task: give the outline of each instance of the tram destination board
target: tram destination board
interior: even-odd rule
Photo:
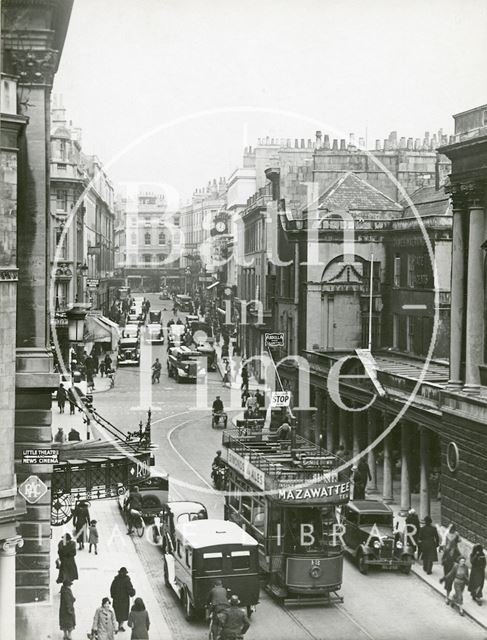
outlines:
[[[59,464],[59,449],[43,448],[38,448],[36,449],[24,449],[22,452],[22,464]]]

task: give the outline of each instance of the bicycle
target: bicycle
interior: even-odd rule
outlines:
[[[134,528],[139,538],[143,536],[145,529],[145,524],[141,512],[134,509],[131,509],[126,515],[127,534],[131,534]]]

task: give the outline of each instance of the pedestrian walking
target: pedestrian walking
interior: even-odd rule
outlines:
[[[59,427],[54,437],[54,442],[59,443],[65,443],[66,441],[66,435],[62,427]]]
[[[485,579],[486,559],[483,548],[481,544],[476,544],[473,548],[470,558],[471,569],[468,587],[470,593],[473,600],[480,606],[481,604],[483,593],[483,588]]]
[[[92,632],[89,637],[93,640],[115,640],[115,635],[117,632],[117,624],[115,614],[111,606],[110,599],[107,597],[103,597],[101,606],[96,610],[92,626]]]
[[[66,533],[59,542],[58,547],[58,558],[56,562],[56,565],[59,571],[57,581],[56,579],[57,584],[62,584],[66,581],[72,582],[78,579],[78,572],[75,560],[76,552],[76,545],[69,533]]]
[[[64,413],[64,409],[67,398],[66,388],[65,390],[63,383],[60,383],[59,387],[56,394],[56,399],[59,409],[60,413]]]
[[[79,501],[76,505],[73,514],[73,523],[75,530],[75,534],[78,545],[78,549],[80,550],[84,549],[85,543],[90,522],[91,522],[88,505],[85,501]]]
[[[363,499],[365,499],[365,490],[368,482],[372,480],[371,472],[367,461],[365,457],[362,457],[359,461],[357,467],[358,472],[360,476],[360,482],[363,487]]]
[[[104,368],[105,372],[111,370],[112,366],[112,360],[108,352],[105,356],[104,359]]]
[[[365,500],[365,486],[364,479],[359,469],[356,465],[352,465],[352,474],[353,496],[353,500]]]
[[[447,575],[440,579],[440,582],[449,583],[453,585],[454,593],[451,604],[458,607],[460,615],[464,616],[463,605],[463,593],[465,588],[469,581],[469,571],[464,557],[460,556]],[[447,592],[446,604],[450,605],[449,592]]]
[[[97,354],[95,353],[94,353],[92,358],[93,370],[93,374],[96,375],[98,374],[99,370],[99,358]]]
[[[444,575],[445,576],[450,572],[453,566],[458,560],[461,554],[459,548],[458,549],[459,536],[454,536],[447,539],[446,546],[444,547],[442,557],[441,563],[443,567]]]
[[[142,598],[138,597],[135,599],[130,612],[128,620],[128,626],[132,629],[131,640],[149,640],[149,635],[148,633],[150,625],[150,621],[149,616]]]
[[[419,518],[416,512],[413,508],[409,508],[405,521],[406,529],[406,533],[411,543],[415,554],[417,550],[419,558],[419,541],[420,523]]]
[[[241,379],[242,377],[241,389],[244,389],[248,391],[249,385],[249,375],[248,368],[247,364],[244,364],[241,371]]]
[[[431,516],[425,516],[424,521],[424,526],[420,528],[419,539],[421,548],[423,563],[423,569],[428,575],[432,575],[432,564],[438,560],[437,549],[440,543],[437,529],[432,523]]]
[[[70,387],[67,393],[67,397],[69,404],[70,411],[70,415],[74,415],[75,413],[76,404],[76,400],[74,392],[72,387]]]
[[[110,589],[111,596],[113,600],[113,605],[117,622],[118,622],[118,631],[125,631],[123,624],[129,618],[130,598],[135,596],[136,592],[132,584],[126,568],[122,566],[112,582]]]
[[[100,376],[102,379],[105,373],[105,361],[103,360],[101,360],[99,364],[99,368]]]
[[[99,541],[99,535],[97,527],[97,520],[91,520],[89,528],[88,540],[89,546],[89,552],[90,554],[93,546],[95,555],[97,555],[97,548]]]
[[[71,590],[72,582],[68,580],[65,580],[61,588],[60,592],[59,623],[60,628],[63,632],[63,636],[64,640],[71,640],[72,636],[71,637],[72,632],[76,625],[76,619],[74,605],[75,599]]]

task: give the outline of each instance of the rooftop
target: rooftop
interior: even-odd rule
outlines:
[[[178,528],[185,545],[188,545],[194,549],[200,549],[206,547],[212,547],[227,544],[238,544],[248,546],[257,546],[258,542],[234,522],[212,519],[206,520],[198,520],[185,523]]]

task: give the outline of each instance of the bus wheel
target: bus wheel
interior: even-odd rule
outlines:
[[[368,566],[366,562],[366,558],[363,553],[362,551],[359,551],[357,555],[357,563],[359,571],[364,575],[367,575],[368,571]]]
[[[169,574],[168,569],[167,562],[164,558],[163,572],[164,576],[164,582],[166,587],[170,587],[171,585],[169,579]]]
[[[194,616],[194,608],[191,602],[190,598],[186,589],[185,589],[183,593],[183,603],[185,619],[188,621],[192,620]]]

